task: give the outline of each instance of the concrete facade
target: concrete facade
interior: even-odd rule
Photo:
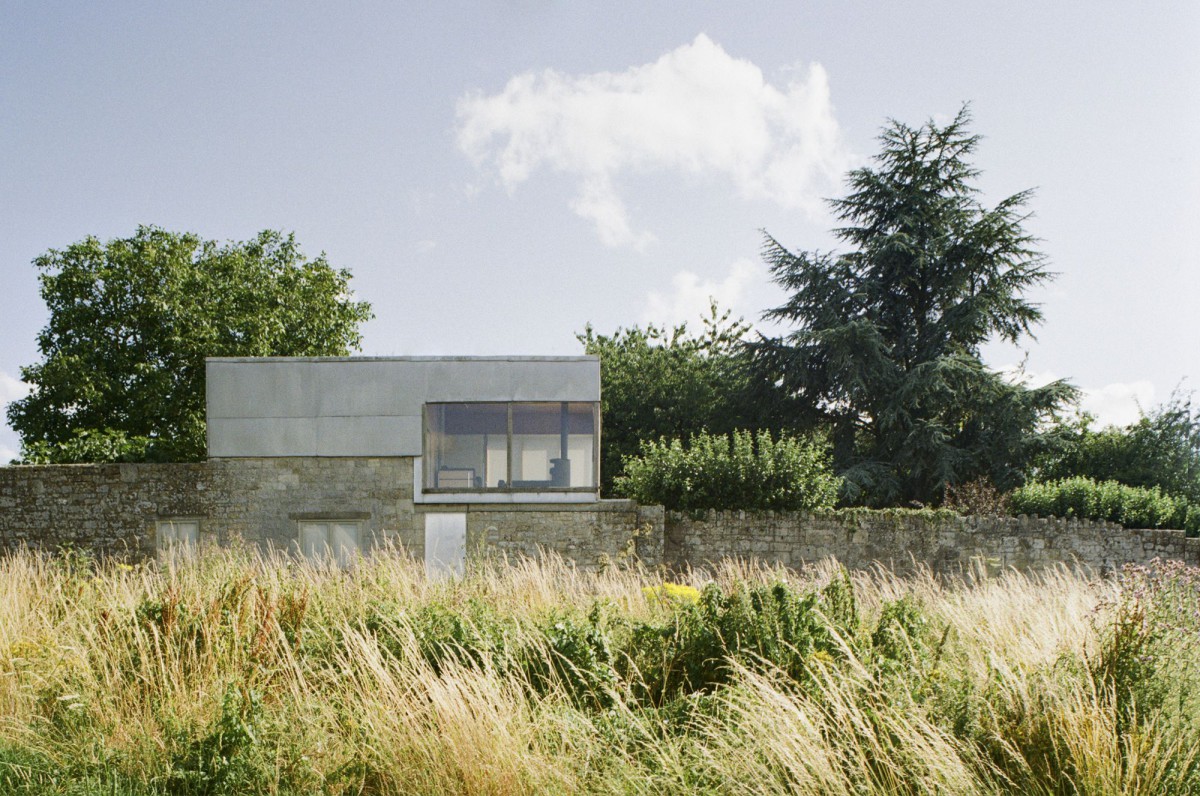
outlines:
[[[572,357],[211,358],[207,362],[207,395],[208,453],[211,458],[265,457],[418,457],[422,455],[422,411],[425,403],[452,402],[547,401],[599,402],[600,378],[598,357]]]

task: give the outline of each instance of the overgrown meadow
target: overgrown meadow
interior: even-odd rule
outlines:
[[[1101,578],[1060,570],[1041,576],[968,577],[957,582],[842,571],[830,564],[802,573],[737,564],[671,578],[632,568],[585,575],[556,559],[479,565],[461,579],[428,580],[421,566],[399,552],[378,554],[347,571],[234,550],[164,566],[133,567],[66,556],[11,555],[0,560],[0,793],[173,793],[510,794],[514,793],[1125,794],[1200,793],[1200,572],[1171,564]]]

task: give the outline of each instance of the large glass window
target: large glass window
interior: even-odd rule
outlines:
[[[425,410],[425,488],[433,490],[466,491],[481,490],[528,491],[551,490],[595,490],[597,483],[598,417],[596,404],[581,402],[476,403],[428,404]]]

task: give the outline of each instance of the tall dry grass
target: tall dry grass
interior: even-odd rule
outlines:
[[[662,575],[633,567],[586,574],[557,559],[479,564],[462,579],[428,579],[420,565],[395,550],[361,561],[351,571],[238,549],[160,566],[135,567],[24,553],[0,557],[0,793],[232,793],[509,794],[520,793],[1105,794],[1200,793],[1200,578],[1194,570],[1162,566],[1105,579],[1067,570],[946,582],[927,574],[900,579],[883,570],[846,575],[829,563],[803,573],[736,562],[674,578],[696,590],[657,591]]]

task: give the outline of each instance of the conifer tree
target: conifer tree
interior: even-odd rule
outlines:
[[[1033,390],[989,370],[980,359],[980,347],[992,336],[1015,342],[1030,334],[1043,315],[1024,293],[1052,278],[1034,239],[1024,228],[1029,190],[1013,195],[987,209],[973,183],[979,173],[970,160],[981,138],[968,132],[969,109],[965,106],[948,125],[930,123],[914,128],[892,120],[883,130],[874,164],[849,172],[847,197],[830,202],[841,227],[834,231],[848,251],[793,253],[766,234],[763,253],[774,278],[792,297],[763,317],[795,326],[789,334],[752,343],[754,359],[765,381],[780,384],[800,405],[832,426],[835,464],[845,479],[844,500],[882,506],[913,501],[938,502],[946,486],[986,476],[1002,489],[1018,484],[1027,461],[1050,441],[1038,428],[1055,409],[1076,396],[1073,387],[1061,381]]]

